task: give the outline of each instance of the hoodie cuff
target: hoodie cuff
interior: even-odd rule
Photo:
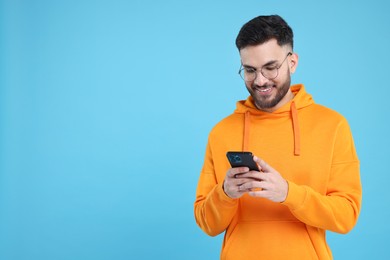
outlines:
[[[217,193],[218,198],[221,202],[227,206],[236,206],[238,203],[238,199],[232,198],[231,198],[224,192],[223,187],[223,183],[218,185],[217,185],[215,189],[216,195]]]
[[[287,180],[289,189],[286,200],[281,204],[288,206],[291,210],[297,210],[304,206],[304,204],[307,199],[308,193],[307,189],[303,186],[301,186]]]

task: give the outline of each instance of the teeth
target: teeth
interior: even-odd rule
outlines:
[[[270,90],[272,88],[268,88],[264,89],[259,89],[260,92],[266,92]]]

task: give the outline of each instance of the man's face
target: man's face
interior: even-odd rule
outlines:
[[[268,112],[272,112],[276,110],[292,99],[293,95],[290,89],[291,78],[290,74],[294,72],[296,67],[298,58],[296,54],[288,55],[289,52],[292,52],[291,48],[287,46],[282,47],[278,45],[276,40],[272,39],[260,45],[246,47],[240,50],[241,61],[244,69],[257,69],[257,77],[252,81],[246,81],[245,83],[248,90],[254,101],[257,108]],[[280,66],[277,77],[273,79],[266,78],[260,71],[263,67],[263,71],[269,70],[273,70]]]

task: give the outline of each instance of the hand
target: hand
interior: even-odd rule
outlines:
[[[248,192],[249,195],[255,197],[260,197],[268,199],[274,202],[282,202],[286,199],[288,192],[288,184],[286,180],[274,169],[270,166],[264,161],[255,156],[254,157],[254,161],[258,164],[261,171],[260,172],[254,171],[247,172],[236,176],[237,182],[238,184],[240,180],[244,180],[240,188],[240,192]]]
[[[238,167],[234,168],[230,168],[227,172],[223,185],[223,189],[227,196],[231,198],[238,198],[242,196],[248,190],[244,190],[241,188],[243,184],[251,180],[247,178],[241,178],[242,175],[249,172],[249,168],[247,167]]]

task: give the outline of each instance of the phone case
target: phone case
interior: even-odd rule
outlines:
[[[259,171],[257,164],[254,162],[252,153],[250,152],[240,152],[231,151],[227,152],[227,157],[232,167],[248,167],[250,170]]]

